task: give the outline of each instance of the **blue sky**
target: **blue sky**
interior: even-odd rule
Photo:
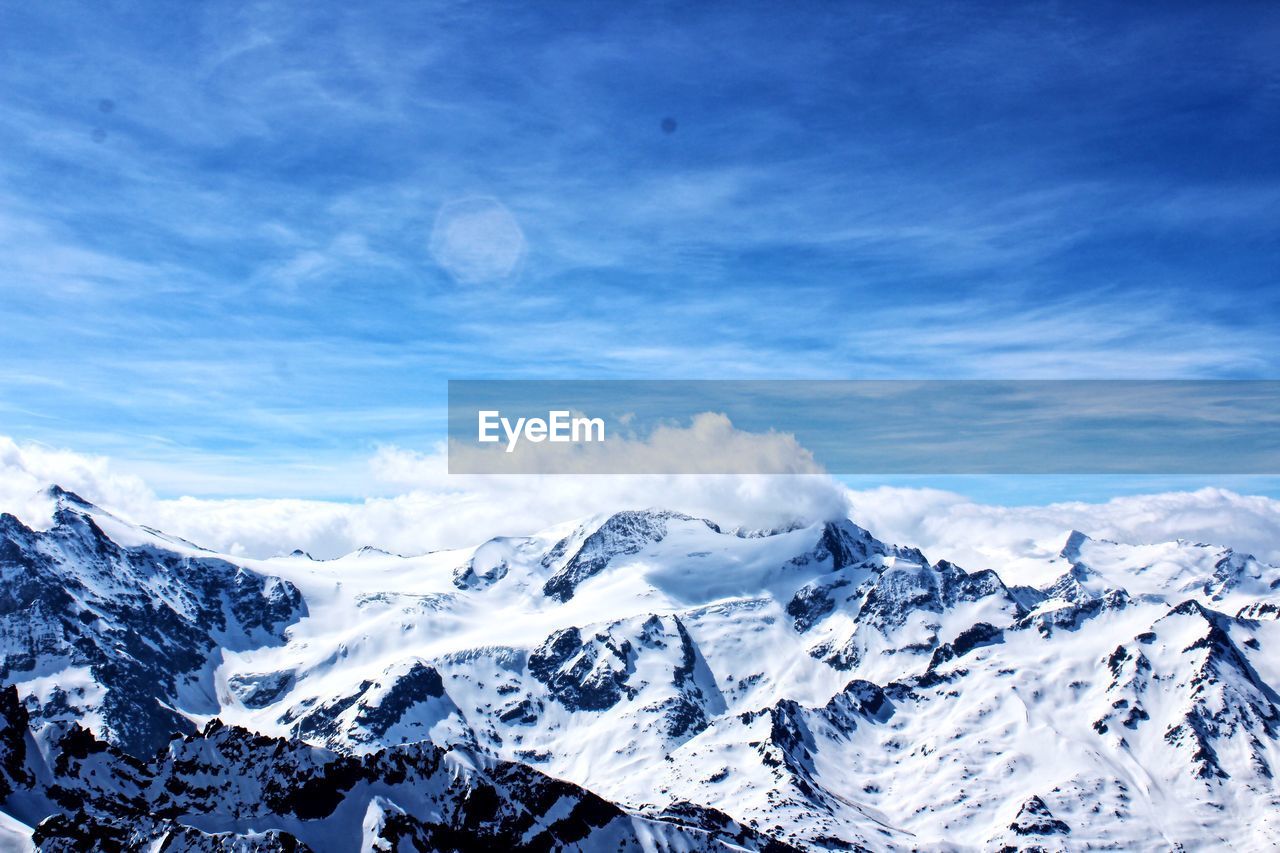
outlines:
[[[423,450],[443,437],[445,380],[458,377],[641,378],[1275,378],[1280,286],[1280,7],[1273,4],[847,4],[664,3],[135,4],[8,3],[0,17],[0,433],[183,471],[233,472],[191,481],[189,491],[353,496],[324,472],[389,444]]]

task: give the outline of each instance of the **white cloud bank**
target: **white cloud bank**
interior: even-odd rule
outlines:
[[[36,523],[48,517],[52,510],[52,503],[43,493],[49,485],[57,484],[103,505],[129,511],[154,504],[156,498],[140,477],[114,471],[108,458],[57,449],[34,443],[19,444],[7,436],[0,435],[0,511],[9,512],[30,523]]]
[[[492,536],[527,534],[574,518],[624,509],[660,507],[711,518],[725,526],[760,529],[843,515],[848,511],[843,487],[826,475],[776,476],[757,475],[541,476],[449,476],[443,445],[426,454],[393,447],[381,448],[369,462],[370,492],[392,487],[398,494],[351,503],[290,499],[158,499],[138,477],[118,473],[109,460],[0,439],[0,508],[38,526],[48,523],[50,503],[37,493],[54,482],[130,519],[220,551],[259,557],[301,548],[320,558],[338,555],[368,544],[405,554],[476,544]],[[764,448],[784,470],[816,471],[806,452],[785,436]],[[690,443],[706,439],[706,423],[688,427]],[[660,438],[665,446],[676,439],[665,431]]]
[[[1047,506],[1007,507],[978,503],[958,494],[930,489],[889,487],[852,492],[827,476],[710,475],[698,476],[448,476],[442,446],[427,454],[391,447],[383,448],[369,462],[371,487],[393,487],[399,494],[350,503],[291,499],[158,499],[145,483],[109,459],[0,438],[0,508],[35,526],[47,525],[51,503],[39,493],[54,482],[126,517],[225,553],[264,556],[301,548],[318,557],[332,557],[368,544],[404,554],[474,544],[492,536],[524,534],[589,514],[631,508],[664,507],[714,519],[723,525],[757,529],[848,514],[883,540],[920,546],[932,559],[947,558],[969,568],[997,567],[1060,547],[1070,528],[1119,542],[1142,543],[1181,538],[1233,546],[1280,564],[1280,501],[1216,489],[1117,498],[1103,503],[1072,502]]]
[[[1008,507],[977,503],[959,494],[935,489],[882,488],[847,492],[852,518],[887,540],[916,545],[933,559],[944,557],[968,568],[1000,568],[1022,557],[1046,557],[1060,549],[1068,532],[1075,529],[1097,538],[1128,544],[1156,543],[1179,539],[1229,546],[1251,553],[1268,562],[1280,565],[1280,501],[1261,496],[1249,496],[1218,488],[1118,497],[1102,503],[1067,502],[1041,506]]]

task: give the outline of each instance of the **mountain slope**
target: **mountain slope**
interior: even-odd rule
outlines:
[[[221,649],[253,648],[283,642],[283,628],[307,613],[299,591],[286,580],[250,571],[212,555],[174,552],[145,540],[128,547],[115,543],[97,523],[106,516],[73,494],[57,490],[58,508],[48,531],[34,532],[8,513],[0,516],[0,681],[26,684],[26,699],[42,720],[91,720],[99,733],[140,754],[159,748],[173,731],[192,731],[192,722],[175,707],[211,713],[217,710],[212,673]]]
[[[129,524],[64,492],[53,525],[43,533],[0,518],[0,569],[13,591],[0,621],[4,671],[22,712],[26,759],[0,757],[11,792],[4,810],[28,826],[59,813],[36,834],[53,850],[79,823],[214,848],[219,832],[252,849],[285,849],[296,841],[320,849],[418,849],[510,830],[501,844],[672,849],[783,845],[804,849],[1052,849],[1256,846],[1277,832],[1280,719],[1277,606],[1280,571],[1229,549],[1183,542],[1128,547],[1064,531],[1063,547],[1040,565],[965,569],[880,540],[845,519],[764,533],[728,532],[712,522],[660,510],[600,516],[531,536],[497,538],[473,548],[404,557],[369,548],[330,562],[298,553],[268,560],[232,560]],[[606,821],[575,841],[518,816],[550,807],[538,797],[551,780]],[[301,814],[278,803],[255,813],[266,785],[299,784],[319,773],[340,817]],[[109,785],[85,801],[54,792],[86,784],[70,754],[100,756]],[[230,810],[214,815],[156,797],[189,783]],[[481,788],[517,811],[475,819]],[[159,808],[163,826],[133,820]]]
[[[634,817],[591,793],[518,764],[495,761],[476,754],[445,751],[428,742],[381,750],[360,757],[344,756],[297,742],[270,738],[212,721],[196,734],[174,738],[148,762],[139,761],[74,724],[48,736],[40,758],[22,755],[27,718],[13,687],[0,694],[0,749],[10,760],[5,780],[14,795],[39,784],[59,811],[39,822],[32,837],[44,849],[136,849],[156,844],[211,851],[235,842],[258,850],[341,849],[476,849],[543,850],[642,849],[645,841],[660,848],[694,849],[785,850],[760,834],[727,821],[710,829],[679,821]],[[262,833],[248,828],[265,824],[273,827]]]

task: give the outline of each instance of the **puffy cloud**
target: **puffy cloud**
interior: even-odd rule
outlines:
[[[154,501],[154,496],[144,482],[136,476],[115,471],[107,457],[80,454],[67,450],[50,448],[36,443],[19,444],[7,436],[0,435],[0,511],[8,511],[33,524],[41,524],[47,520],[52,510],[52,504],[44,494],[45,488],[55,483],[77,493],[82,494],[127,513],[146,508]]]
[[[639,474],[660,473],[701,474],[822,474],[826,472],[792,434],[774,431],[752,432],[736,428],[726,414],[704,411],[692,417],[688,426],[661,423],[642,435],[610,435],[607,441],[576,443],[533,442],[518,439],[509,448],[503,432],[496,432],[498,442],[482,446],[455,441],[448,456],[452,472],[492,474]]]

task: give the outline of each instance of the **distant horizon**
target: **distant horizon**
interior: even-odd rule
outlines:
[[[440,458],[390,450],[370,460],[368,475],[380,484],[380,494],[341,500],[262,495],[192,495],[190,490],[164,491],[113,460],[19,444],[0,435],[0,509],[38,528],[48,524],[53,503],[42,493],[53,483],[125,518],[231,556],[262,558],[299,549],[328,559],[369,545],[403,555],[474,545],[491,537],[528,535],[572,520],[624,510],[670,509],[709,519],[723,526],[759,530],[846,516],[885,541],[921,546],[929,555],[972,567],[1026,551],[1057,547],[1068,529],[1133,545],[1183,538],[1240,549],[1280,566],[1280,499],[1275,478],[1045,477],[1040,476],[837,478],[826,475],[449,477]]]
[[[190,497],[211,500],[301,500],[354,504],[370,499],[392,497],[412,488],[402,480],[382,478],[385,466],[378,461],[380,450],[327,467],[313,459],[270,467],[270,463],[195,453],[178,460],[146,461],[59,445],[0,434],[0,451],[6,438],[16,445],[41,447],[53,453],[69,452],[71,458],[99,460],[116,474],[138,478],[157,499],[168,500]],[[1042,506],[1072,502],[1102,503],[1114,498],[1220,488],[1242,495],[1280,500],[1280,475],[1058,475],[1036,474],[1006,475],[835,475],[815,474],[811,475],[757,475],[784,477],[826,476],[856,491],[882,487],[948,491],[982,503],[1006,506]],[[0,475],[6,471],[4,454],[0,453]],[[572,479],[574,475],[549,475],[561,479]],[[400,448],[382,448],[399,454]],[[66,486],[52,481],[43,484]]]

